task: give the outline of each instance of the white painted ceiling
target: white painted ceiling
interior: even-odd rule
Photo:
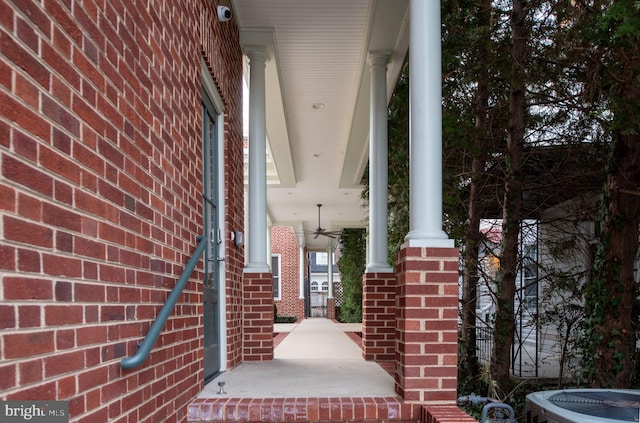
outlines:
[[[391,61],[388,67],[388,90],[390,96],[408,51],[408,0],[233,0],[230,4],[241,31],[241,40],[245,45],[266,40],[271,46],[266,72],[267,129],[269,164],[267,208],[271,224],[292,226],[298,235],[307,232],[299,242],[312,250],[326,250],[330,238],[320,236],[315,239],[312,233],[318,226],[318,209],[315,204],[321,204],[321,227],[330,231],[366,226],[367,212],[360,199],[361,187],[360,182],[368,160],[369,109],[369,71],[366,54],[371,51],[385,51],[391,53]]]

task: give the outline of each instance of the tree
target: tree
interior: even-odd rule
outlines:
[[[510,351],[514,333],[514,309],[515,283],[518,270],[518,246],[519,242],[523,183],[523,153],[525,137],[527,105],[526,98],[527,80],[525,71],[528,67],[529,55],[528,43],[529,31],[527,20],[528,5],[522,0],[513,0],[511,14],[511,58],[512,62],[510,79],[509,112],[507,139],[506,168],[503,207],[503,242],[501,254],[501,264],[498,278],[494,341],[491,363],[491,372],[497,383],[501,394],[506,394],[510,389]]]
[[[491,30],[492,5],[490,0],[483,0],[479,2],[458,1],[448,2],[445,7],[444,22],[444,91],[450,94],[444,98],[444,142],[446,151],[445,182],[445,209],[451,232],[459,234],[462,247],[463,272],[461,306],[461,323],[459,358],[459,382],[464,384],[467,391],[478,389],[479,364],[476,349],[476,321],[477,287],[480,279],[478,258],[482,235],[480,231],[480,221],[484,217],[487,156],[491,148],[490,123],[496,121],[490,117],[489,97],[491,93],[489,57],[492,51]],[[459,66],[468,60],[473,66]],[[466,205],[460,195],[467,194]],[[456,220],[460,230],[454,229]],[[465,170],[470,162],[470,171]],[[455,219],[456,214],[460,214],[461,218]],[[456,208],[464,213],[455,212]]]
[[[348,228],[344,230],[340,239],[340,257],[337,264],[341,275],[344,297],[344,301],[340,309],[340,320],[343,322],[362,322],[362,280],[366,263],[366,245],[365,230],[356,228]]]
[[[607,135],[608,148],[606,176],[598,219],[601,235],[595,258],[593,276],[587,288],[585,306],[587,314],[582,363],[591,386],[625,388],[631,385],[633,352],[636,340],[635,333],[637,318],[633,308],[638,294],[633,274],[634,262],[637,256],[640,217],[640,87],[640,3],[636,0],[613,1],[601,0],[591,2],[576,2],[573,19],[574,39],[574,51],[582,56],[585,72],[584,100],[587,106],[585,110],[595,123],[599,124]]]
[[[408,64],[405,64],[397,82],[388,107],[388,237],[389,263],[394,264],[399,250],[409,230],[409,105],[409,71]]]
[[[443,192],[446,231],[460,244],[464,260],[462,302],[461,365],[472,378],[479,373],[475,356],[476,288],[481,269],[477,250],[483,239],[478,229],[480,218],[502,218],[503,238],[500,253],[498,278],[490,286],[496,305],[491,373],[503,396],[510,388],[510,353],[513,340],[515,281],[523,263],[518,251],[521,219],[538,218],[543,211],[593,189],[601,181],[602,162],[594,152],[602,148],[610,152],[599,224],[602,236],[586,301],[590,321],[586,326],[585,365],[591,376],[607,373],[607,366],[621,375],[612,377],[608,384],[620,386],[630,378],[620,368],[630,368],[630,346],[634,344],[635,316],[630,312],[636,295],[632,270],[638,247],[639,125],[640,102],[638,60],[639,0],[598,0],[565,2],[512,0],[455,0],[443,3],[443,111],[444,159]],[[392,262],[408,228],[408,76],[406,72],[400,78],[389,109],[389,253]],[[578,321],[558,308],[547,314],[565,335]],[[556,274],[555,289],[577,276]],[[572,313],[582,304],[569,301],[565,304]],[[586,221],[597,218],[588,214]],[[594,379],[594,384],[607,385]]]

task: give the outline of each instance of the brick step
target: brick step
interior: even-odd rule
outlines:
[[[422,408],[420,404],[408,404],[397,398],[391,397],[376,398],[370,397],[349,397],[347,398],[212,398],[200,398],[193,401],[188,407],[188,422],[193,423],[230,422],[349,422],[373,422],[416,423],[421,420]]]

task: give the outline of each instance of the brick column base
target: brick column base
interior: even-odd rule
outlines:
[[[296,309],[295,316],[300,320],[305,318],[305,299],[298,299],[296,305]]]
[[[457,376],[458,286],[458,248],[422,248],[405,246],[400,251],[397,266],[398,283],[396,296],[397,316],[397,326],[396,391],[405,401],[438,404],[450,404],[456,400]]]
[[[394,361],[395,355],[396,306],[395,302],[396,288],[396,275],[392,273],[365,273],[363,277],[363,318],[362,322],[363,356],[365,360],[378,361]]]
[[[466,413],[455,405],[435,405],[431,406],[427,405],[422,407],[421,420],[422,423],[478,423],[478,421]]]
[[[335,320],[336,316],[335,307],[335,298],[327,298],[327,318],[333,320]]]
[[[274,319],[273,302],[273,281],[271,273],[245,273],[243,285],[243,361],[265,361],[272,360],[274,347],[273,336],[273,323]]]

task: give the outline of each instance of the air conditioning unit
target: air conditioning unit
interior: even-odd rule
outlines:
[[[640,422],[640,390],[594,389],[568,389],[564,390],[543,391],[531,393],[526,398],[526,423],[609,423]]]

